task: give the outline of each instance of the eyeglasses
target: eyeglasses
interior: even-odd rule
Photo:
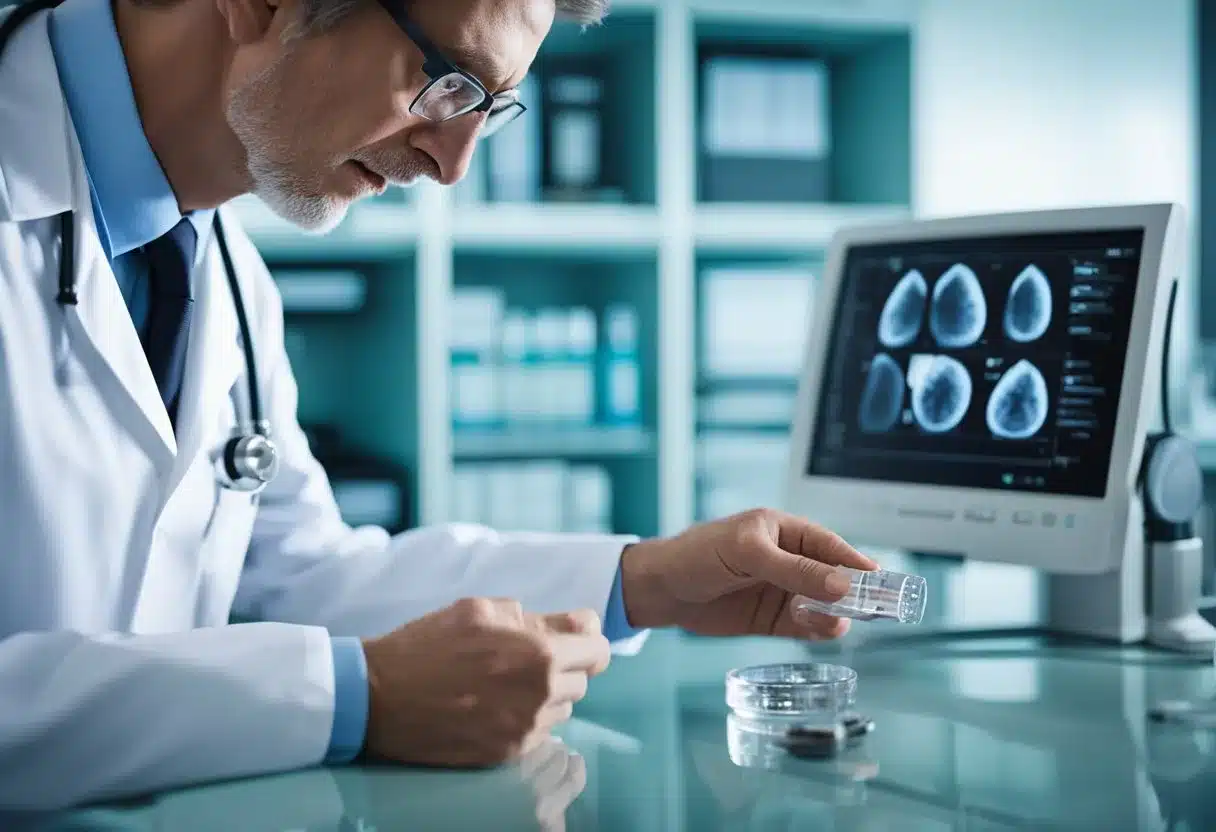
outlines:
[[[526,111],[517,90],[509,90],[494,94],[490,93],[478,79],[451,63],[407,15],[402,0],[379,0],[381,5],[422,53],[424,58],[423,71],[430,80],[410,105],[410,113],[434,122],[444,122],[474,112],[483,112],[487,114],[478,136],[484,139],[499,131]]]

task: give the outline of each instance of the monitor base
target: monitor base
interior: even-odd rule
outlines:
[[[1216,654],[1216,628],[1197,613],[1167,621],[1150,623],[1147,640],[1151,645],[1172,651],[1210,655]]]
[[[1201,538],[1193,537],[1182,540],[1150,543],[1138,535],[1131,535],[1120,570],[1093,576],[1047,575],[1048,599],[1046,631],[1095,638],[1126,644],[1141,642],[1173,652],[1213,654],[1216,649],[1216,628],[1199,615],[1203,586],[1203,547]],[[1134,528],[1143,528],[1138,519]]]
[[[1198,613],[1203,587],[1203,540],[1197,536],[1181,540],[1153,543],[1149,545],[1149,616],[1146,639],[1150,644],[1169,650],[1212,654],[1216,647],[1216,629]]]

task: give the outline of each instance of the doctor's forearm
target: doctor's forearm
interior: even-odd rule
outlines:
[[[247,624],[154,636],[88,636],[67,631],[17,634],[0,642],[0,809],[53,810],[82,803],[135,796],[215,780],[291,770],[315,765],[325,757],[333,717],[334,675],[330,641],[323,629],[277,624]]]
[[[314,553],[267,544],[257,545],[242,577],[236,610],[246,619],[282,621],[323,626],[334,636],[376,637],[462,598],[479,597],[512,598],[533,612],[559,612],[589,608],[617,627],[619,638],[626,639],[635,632],[624,614],[609,621],[622,550],[637,538],[622,536],[528,534],[506,534],[482,527],[463,525],[436,525],[416,529],[388,540],[368,538],[364,546],[353,538]],[[340,557],[332,554],[335,547],[344,552]]]

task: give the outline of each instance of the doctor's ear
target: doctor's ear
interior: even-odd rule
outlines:
[[[224,0],[216,0],[217,6],[227,25],[229,37],[238,45],[246,45],[262,41],[273,31],[281,30],[284,26],[281,22],[276,25],[276,18],[282,14],[296,14],[300,12],[299,3],[291,0]]]

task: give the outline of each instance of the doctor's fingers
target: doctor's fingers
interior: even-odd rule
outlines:
[[[601,634],[590,635],[584,634],[559,634],[547,635],[546,642],[553,659],[553,669],[557,671],[584,671],[594,676],[607,668],[611,657],[611,649],[608,640]]]
[[[574,705],[573,701],[565,701],[549,703],[538,712],[534,724],[534,731],[540,732],[546,737],[551,736],[550,732],[555,728],[566,723],[572,718]]]
[[[587,769],[585,761],[580,754],[571,753],[563,762],[560,768],[556,766],[543,772],[543,779],[538,777],[533,784],[533,789],[537,799],[537,820],[545,832],[557,832],[566,828],[565,819],[566,812],[587,787]]]
[[[821,640],[832,640],[843,636],[849,631],[850,623],[848,619],[807,610],[796,607],[799,597],[795,595],[774,625],[772,635],[781,638],[792,638],[816,641]]]
[[[602,623],[599,615],[593,609],[580,609],[566,612],[547,614],[539,617],[540,621],[547,630],[557,633],[598,635],[602,633]]]
[[[547,733],[537,746],[520,756],[517,763],[519,776],[523,781],[531,783],[542,777],[544,772],[555,767],[565,767],[564,759],[575,753],[561,739]]]
[[[583,671],[566,671],[564,672],[555,672],[551,677],[549,693],[547,704],[570,703],[581,701],[586,695],[589,685],[587,672]]]
[[[825,527],[785,512],[768,512],[765,517],[772,538],[780,549],[793,554],[811,558],[822,564],[844,566],[864,570],[877,569],[878,564],[857,550],[840,536]]]
[[[878,565],[855,550],[833,533],[820,527],[790,518],[786,525],[786,516],[774,515],[766,518],[763,531],[757,534],[755,526],[741,537],[729,558],[733,567],[747,575],[764,581],[785,592],[833,602],[838,600],[849,590],[849,580],[837,571],[836,564],[871,570]]]

